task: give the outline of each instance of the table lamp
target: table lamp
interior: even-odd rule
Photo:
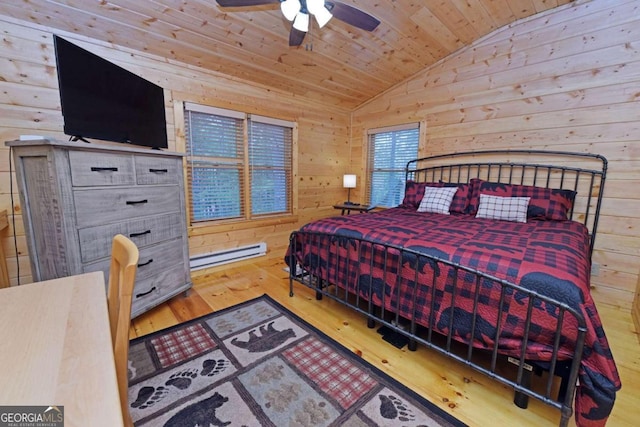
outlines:
[[[343,187],[348,189],[348,200],[343,204],[348,205],[357,205],[357,203],[354,203],[350,201],[350,192],[351,188],[355,188],[356,186],[356,175],[354,174],[345,174],[343,177]]]

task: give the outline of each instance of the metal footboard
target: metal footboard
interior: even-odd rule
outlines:
[[[417,344],[424,345],[474,369],[514,389],[516,393],[516,404],[526,407],[526,397],[533,397],[561,411],[560,426],[566,426],[571,416],[577,378],[587,330],[583,315],[564,302],[555,300],[535,291],[455,263],[409,249],[368,241],[364,239],[314,232],[297,231],[291,234],[288,261],[290,272],[290,296],[294,295],[294,280],[315,290],[317,299],[328,297],[366,316],[370,328],[379,323],[409,338],[409,348],[415,350]],[[537,344],[531,338],[536,316],[540,309],[552,314],[557,320],[554,333],[544,343],[550,351],[550,356],[541,361],[527,359],[527,347]],[[516,309],[522,332],[519,344],[501,348],[506,319]],[[498,290],[500,294],[494,322],[487,323],[487,319],[479,314],[479,308],[487,309],[481,304],[482,293],[488,286]],[[375,252],[376,259],[383,259],[383,270],[373,274],[363,274],[373,271],[373,265],[362,265],[359,271],[354,271],[349,260],[362,260],[362,251]],[[549,371],[546,379],[536,378],[535,386],[531,385],[531,371]],[[561,368],[565,370],[561,393],[557,392],[557,381],[552,373],[560,372]],[[426,280],[424,275],[425,265],[427,270],[439,273]],[[330,256],[320,257],[322,247],[330,249]],[[303,243],[308,246],[307,256],[300,258]],[[576,331],[569,334],[573,345],[567,347],[567,331]],[[464,303],[467,310],[457,310]],[[507,358],[512,364],[503,363]]]

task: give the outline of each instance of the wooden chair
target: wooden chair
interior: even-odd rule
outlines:
[[[129,335],[132,298],[139,256],[139,252],[137,246],[125,236],[119,234],[113,237],[111,261],[108,284],[108,307],[118,386],[124,422],[125,426],[131,426],[132,423],[128,408],[128,365]]]

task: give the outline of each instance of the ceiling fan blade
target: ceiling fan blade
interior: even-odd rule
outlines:
[[[352,6],[338,2],[327,2],[325,4],[327,8],[335,18],[361,29],[368,31],[373,31],[380,23],[380,21],[374,17]]]
[[[300,46],[305,38],[306,32],[298,30],[292,26],[291,29],[289,39],[289,46]]]
[[[219,5],[223,7],[233,7],[254,6],[280,3],[280,0],[215,0]]]

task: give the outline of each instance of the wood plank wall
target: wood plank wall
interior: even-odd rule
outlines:
[[[288,93],[230,78],[192,66],[113,46],[81,36],[55,31],[85,48],[165,88],[165,98],[169,131],[169,145],[172,150],[183,151],[182,126],[173,119],[181,116],[180,111],[174,111],[174,106],[180,107],[182,101],[190,101],[294,121],[298,124],[297,157],[297,215],[288,221],[266,222],[258,223],[249,228],[225,227],[200,229],[190,234],[189,243],[191,256],[263,241],[268,245],[268,256],[280,257],[284,255],[290,231],[315,218],[337,213],[331,205],[346,199],[346,190],[342,188],[342,175],[348,171],[349,149],[349,111],[292,96]],[[12,224],[1,242],[6,252],[11,284],[17,284],[19,271],[21,284],[32,281],[18,197],[14,182],[10,181],[9,164],[9,152],[3,141],[17,139],[21,134],[40,135],[67,140],[62,131],[63,121],[60,106],[51,29],[0,16],[0,28],[3,38],[0,42],[0,208],[15,213],[16,245]],[[13,185],[13,202],[10,194]]]
[[[640,2],[625,0],[595,0],[565,6],[499,30],[420,73],[357,109],[353,114],[352,160],[361,162],[353,167],[364,177],[364,149],[366,129],[408,122],[426,120],[426,138],[421,144],[421,154],[427,155],[460,150],[499,148],[530,148],[600,153],[609,159],[609,170],[593,261],[600,265],[600,273],[592,278],[593,295],[598,301],[630,310],[640,282],[640,108]],[[634,313],[640,319],[640,303],[636,298]]]

